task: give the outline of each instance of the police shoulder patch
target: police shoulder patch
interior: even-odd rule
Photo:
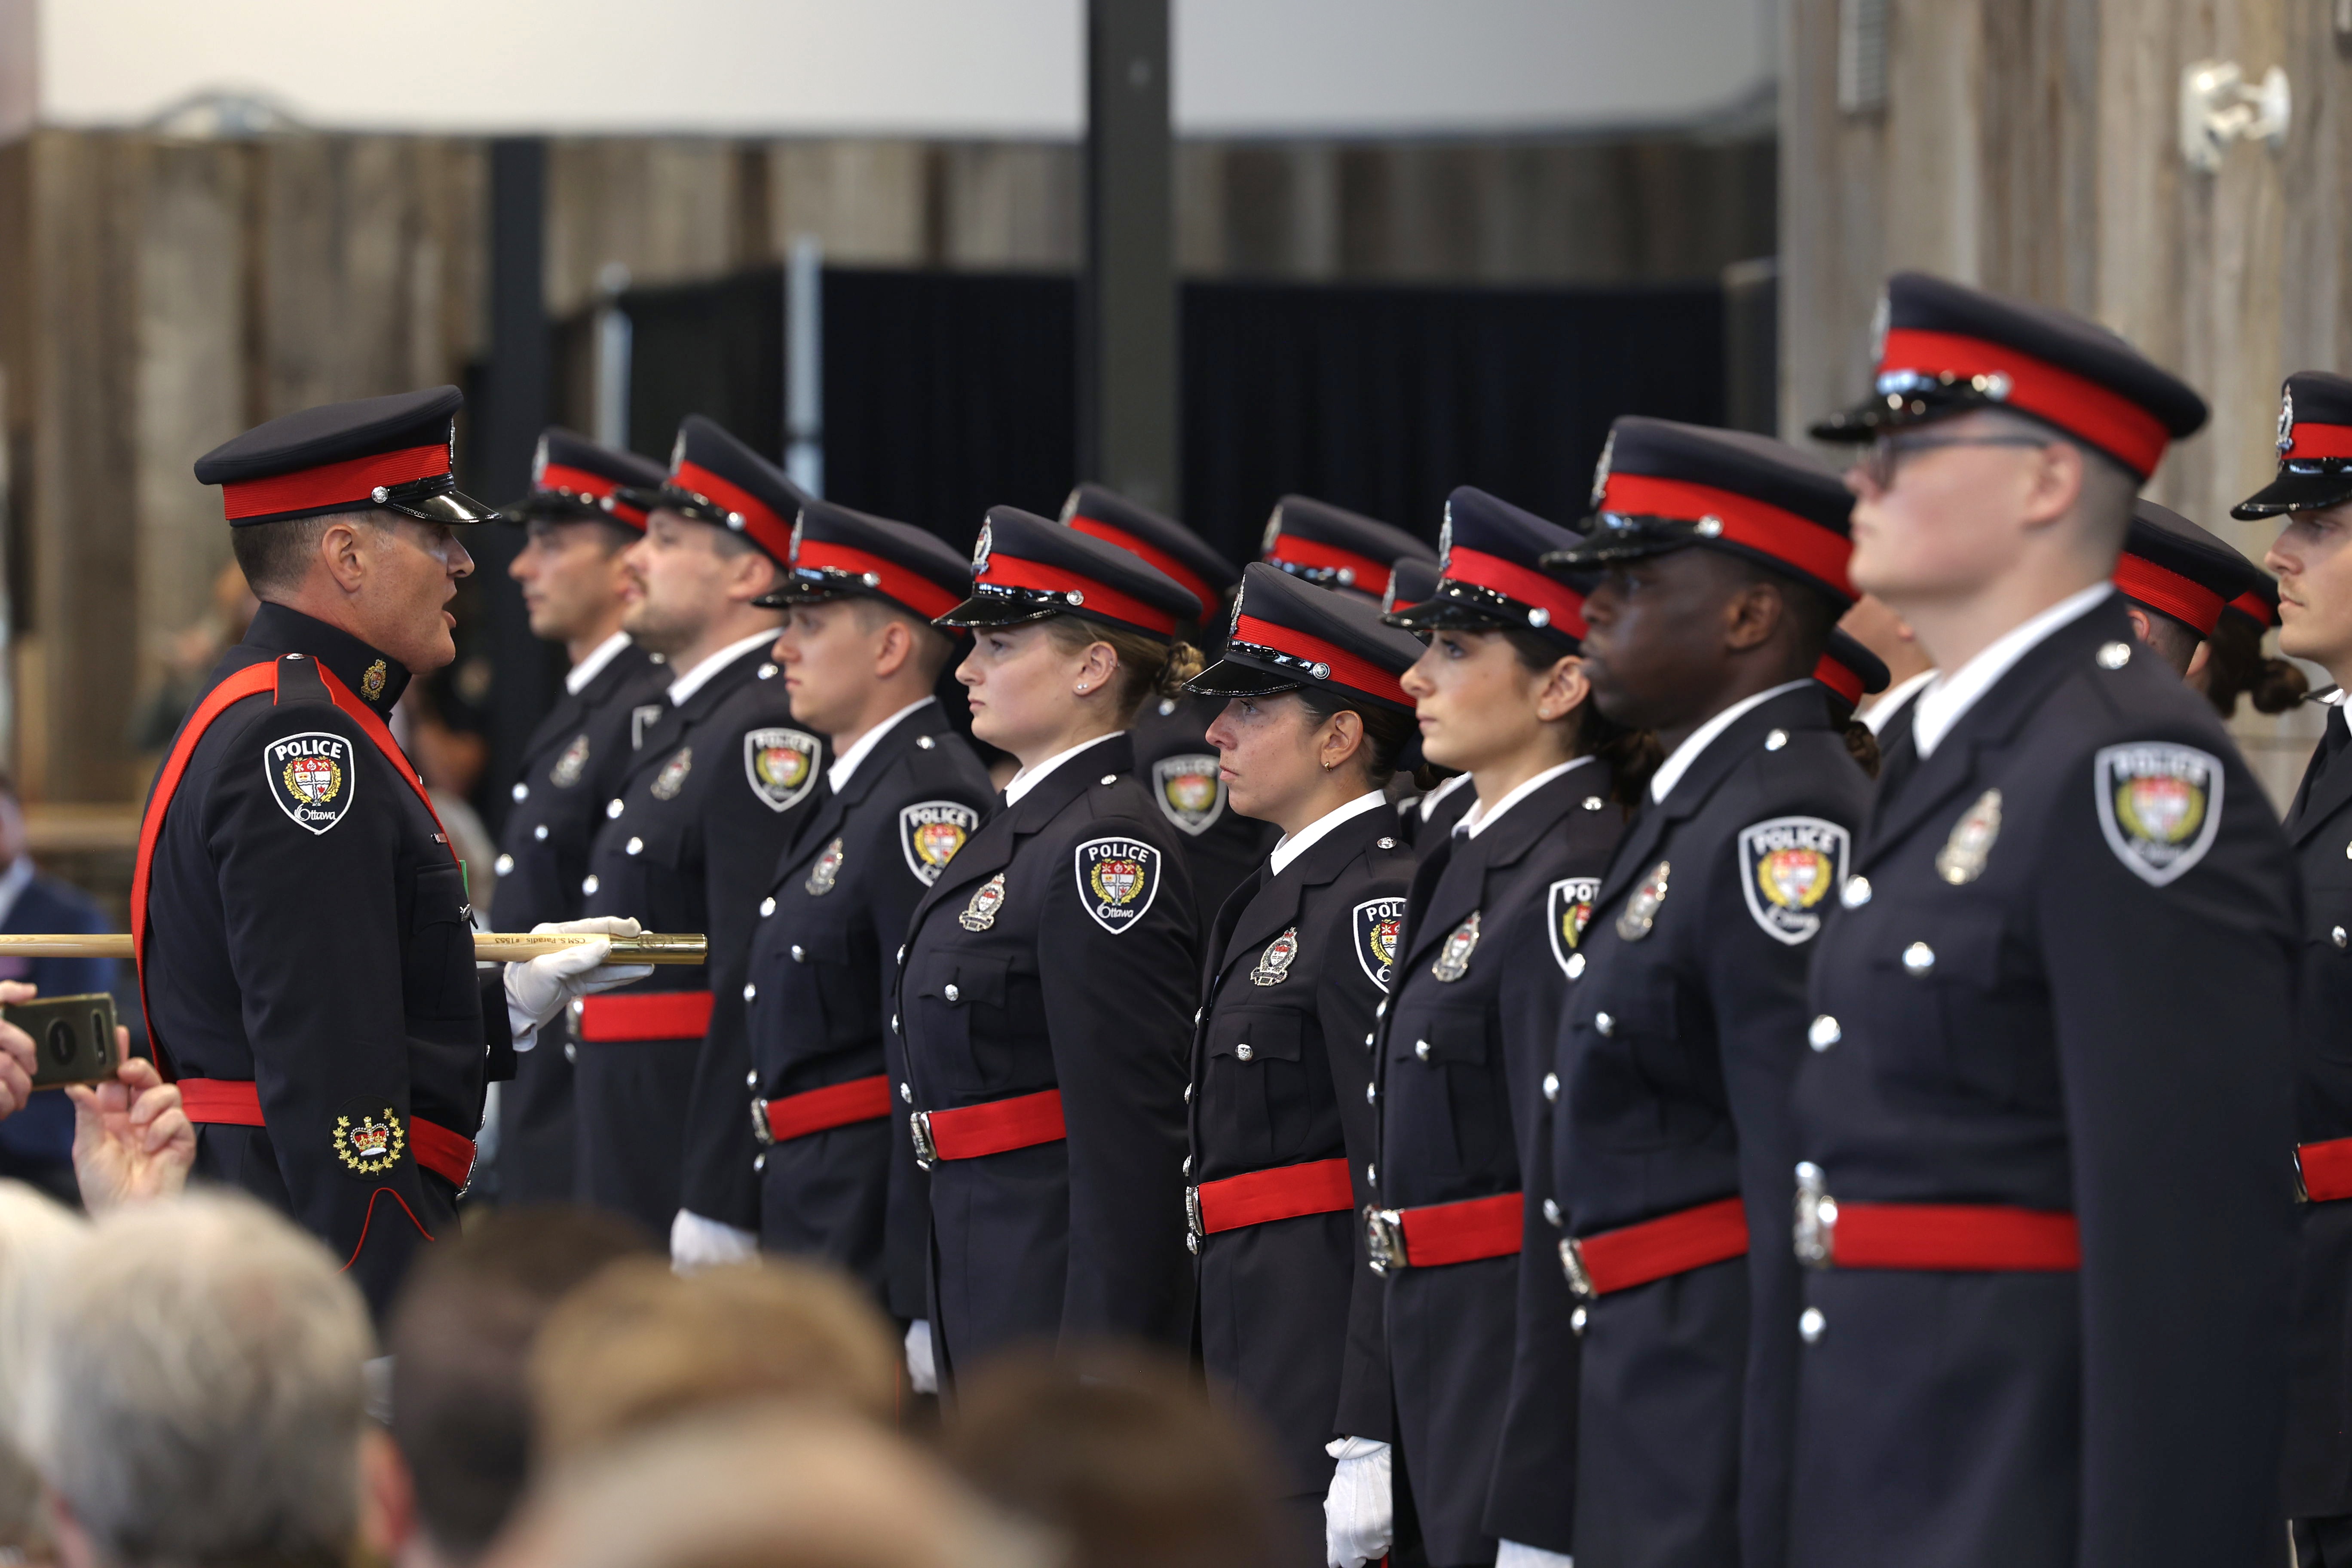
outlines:
[[[1581,933],[1591,918],[1600,886],[1599,878],[1569,878],[1551,883],[1547,900],[1547,931],[1552,955],[1564,973],[1569,972],[1570,957],[1580,944]]]
[[[1227,803],[1227,790],[1219,774],[1219,759],[1215,753],[1174,755],[1156,761],[1152,766],[1153,795],[1166,819],[1187,834],[1197,837],[1213,826],[1222,816]]]
[[[1823,918],[1821,906],[1844,880],[1850,842],[1848,830],[1843,826],[1811,816],[1786,816],[1757,823],[1740,831],[1738,844],[1741,880],[1748,909],[1760,929],[1776,940],[1789,945],[1802,944],[1820,930]]]
[[[926,887],[934,885],[980,823],[977,810],[962,803],[946,800],[929,800],[904,806],[898,816],[899,841],[909,871]]]
[[[352,1175],[371,1181],[394,1170],[407,1152],[407,1134],[404,1120],[392,1104],[378,1097],[362,1097],[343,1102],[330,1131],[331,1145],[339,1163]]]
[[[2141,742],[2101,748],[2094,758],[2095,789],[2100,826],[2109,847],[2125,867],[2151,886],[2163,887],[2189,871],[2206,855],[2218,833],[2224,795],[2224,772],[2219,758],[2202,749],[2170,742]]]
[[[349,814],[357,784],[353,742],[341,734],[313,731],[296,734],[269,742],[264,748],[263,769],[272,797],[292,822],[314,835],[324,835]]]
[[[823,745],[814,735],[789,728],[776,727],[751,731],[744,735],[744,767],[753,795],[771,809],[780,813],[798,804],[813,791],[818,775],[816,763]]]
[[[1383,993],[1389,990],[1392,982],[1407,900],[1402,896],[1370,900],[1355,906],[1352,917],[1353,949],[1365,973]]]
[[[1150,909],[1163,880],[1160,851],[1156,847],[1134,838],[1113,837],[1091,839],[1078,845],[1075,851],[1075,870],[1078,897],[1088,917],[1115,935],[1133,926]]]

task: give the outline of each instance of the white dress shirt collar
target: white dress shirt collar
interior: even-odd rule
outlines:
[[[1483,800],[1474,804],[1453,830],[1457,835],[1465,834],[1474,838],[1500,818],[1514,806],[1554,780],[1593,759],[1586,754],[1547,769],[1517,785],[1489,808]]]
[[[570,694],[577,696],[603,672],[631,643],[627,633],[615,631],[571,668],[564,677],[564,685]]]
[[[1469,786],[1471,780],[1471,774],[1464,773],[1451,774],[1421,797],[1417,804],[1420,820],[1423,823],[1430,821],[1438,805],[1457,789]]]
[[[1808,684],[1811,677],[1788,682],[1748,696],[1713,715],[1685,739],[1654,773],[1648,788],[1653,803],[1661,803],[1707,747],[1742,716],[1765,702]]]
[[[667,695],[673,707],[680,706],[726,667],[753,648],[774,642],[777,633],[772,630],[766,630],[745,637],[710,655],[671,684]]]
[[[1114,731],[1073,746],[1030,768],[1022,769],[1005,786],[1004,794],[1007,805],[1016,804],[1054,771],[1082,752],[1127,731]]]
[[[868,731],[846,750],[840,752],[828,767],[826,776],[829,789],[836,795],[845,786],[860,764],[892,729],[909,715],[937,700],[927,696],[896,711]]]
[[[1882,735],[1885,725],[1905,702],[1916,693],[1939,672],[1931,668],[1916,673],[1892,686],[1871,700],[1868,707],[1857,715],[1874,735]]]
[[[2102,581],[2072,595],[2002,635],[1958,668],[1939,676],[1923,690],[1913,709],[1913,731],[1916,755],[1924,762],[1971,707],[2022,658],[2047,637],[2088,613],[2114,592],[2112,582]]]
[[[1341,824],[1387,804],[1385,794],[1380,791],[1370,791],[1321,816],[1296,835],[1286,836],[1277,842],[1271,852],[1269,861],[1271,875],[1278,876],[1305,851]]]

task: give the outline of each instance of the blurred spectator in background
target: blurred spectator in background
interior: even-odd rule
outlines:
[[[82,1232],[79,1217],[40,1192],[16,1182],[0,1182],[0,1435],[17,1430],[23,1386],[29,1370],[26,1307],[34,1282],[45,1276]],[[57,1560],[41,1500],[40,1478],[12,1439],[0,1436],[0,1550],[17,1563],[49,1563]]]
[[[550,1205],[496,1211],[425,1252],[402,1289],[389,1321],[391,1434],[401,1464],[373,1467],[368,1476],[373,1505],[398,1568],[465,1568],[481,1555],[508,1521],[523,1493],[530,1468],[531,1423],[526,1369],[541,1326],[562,1298],[620,1258],[654,1253],[653,1240],[623,1218],[585,1209]]]
[[[1067,1568],[1265,1568],[1321,1563],[1320,1541],[1279,1539],[1272,1479],[1278,1468],[1262,1437],[1213,1406],[1191,1369],[1157,1353],[1105,1345],[1079,1350],[1014,1352],[987,1363],[960,1383],[953,1417],[943,1430],[948,1460],[982,1496],[1065,1538]]]
[[[745,1400],[785,1396],[832,1405],[886,1423],[895,1415],[899,1371],[896,1333],[865,1293],[844,1276],[819,1266],[775,1261],[721,1266],[679,1277],[661,1259],[616,1262],[570,1296],[550,1315],[530,1360],[530,1383],[537,1421],[538,1451],[550,1464],[575,1458],[684,1415]]]
[[[146,701],[133,710],[130,733],[134,751],[156,754],[167,750],[182,721],[205,689],[208,672],[227,648],[241,641],[258,605],[241,571],[233,561],[226,563],[212,584],[212,606],[194,624],[170,634],[164,651],[164,672],[161,682]]]

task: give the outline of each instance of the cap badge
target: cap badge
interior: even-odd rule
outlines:
[[[1261,555],[1271,560],[1281,533],[1281,510],[1278,503],[1264,527],[1261,541]]]
[[[2152,886],[2163,887],[2185,874],[2202,858],[2218,834],[2224,781],[2220,759],[2203,750],[2170,742],[2148,742],[2102,748],[2094,758],[2095,794],[2102,830],[2110,847],[2126,868]]]
[[[949,800],[929,800],[903,807],[899,814],[900,843],[907,865],[915,878],[926,887],[935,885],[947,867],[979,826],[979,813],[970,805]]]
[[[1355,907],[1352,922],[1357,955],[1366,975],[1385,993],[1391,984],[1407,900],[1398,896],[1368,900]]]
[[[985,576],[992,548],[992,528],[984,522],[977,538],[972,557],[972,574],[976,576]]]
[[[1871,361],[1874,366],[1883,366],[1885,356],[1885,344],[1891,324],[1891,299],[1887,292],[1882,290],[1875,302],[1870,328],[1871,339]]]
[[[543,434],[536,444],[531,468],[531,482],[534,489],[542,488],[543,476],[548,463],[548,440]]]
[[[781,727],[754,730],[744,736],[745,773],[753,794],[772,811],[781,813],[802,802],[814,788],[817,778],[816,762],[823,745],[813,734]]]
[[[1475,911],[1446,937],[1431,969],[1432,975],[1442,984],[1458,982],[1467,973],[1471,958],[1480,938],[1480,912]]]
[[[1079,895],[1089,917],[1114,935],[1132,927],[1150,908],[1161,881],[1161,852],[1152,845],[1121,837],[1092,839],[1076,847],[1074,861]]]
[[[2275,443],[2276,448],[2283,458],[2291,452],[2294,445],[2294,413],[2291,387],[2282,391],[2282,403],[2278,418]]]
[[[1819,908],[1843,879],[1849,847],[1849,830],[1840,825],[1805,816],[1770,819],[1744,828],[1739,838],[1747,904],[1753,919],[1768,936],[1789,946],[1801,945],[1819,931],[1824,918]]]
[[[332,1148],[340,1163],[350,1172],[364,1178],[377,1177],[394,1168],[405,1152],[406,1137],[402,1120],[392,1108],[372,1100],[347,1103],[336,1120],[331,1133]]]
[[[388,676],[387,665],[385,659],[378,658],[364,671],[361,685],[362,695],[370,701],[379,698],[384,690]]]
[[[797,566],[801,555],[804,524],[804,519],[796,516],[789,539],[786,564]]]
[[[650,789],[652,795],[656,799],[667,800],[676,798],[682,789],[690,772],[693,761],[691,746],[683,748],[663,765]]]
[[[1669,862],[1662,860],[1638,885],[1627,906],[1615,921],[1615,929],[1621,940],[1633,942],[1646,938],[1654,928],[1655,918],[1667,893],[1671,868]]]
[[[1949,886],[1962,886],[1978,879],[1983,872],[2001,826],[2002,794],[1998,788],[1986,790],[1956,822],[1943,848],[1937,852],[1934,864],[1938,874]]]
[[[835,887],[845,857],[844,843],[840,837],[835,837],[819,856],[804,883],[804,889],[810,896],[823,896],[830,893]]]
[[[991,878],[974,891],[964,910],[957,916],[959,924],[968,931],[977,932],[992,929],[1006,898],[1005,877],[1000,872]]]
[[[588,735],[584,731],[573,739],[560,756],[550,773],[548,782],[559,788],[571,788],[580,782],[591,753],[591,742]]]
[[[326,833],[347,815],[355,794],[352,742],[344,736],[329,732],[305,732],[269,742],[265,748],[264,774],[271,783],[273,797],[291,821],[315,836]]]
[[[1199,837],[1220,819],[1227,803],[1227,789],[1219,775],[1218,757],[1213,753],[1175,755],[1156,761],[1152,768],[1154,796],[1167,820],[1189,836]]]
[[[1580,943],[1581,933],[1589,922],[1601,884],[1598,878],[1569,878],[1553,882],[1549,891],[1547,927],[1553,958],[1566,973],[1570,970],[1570,960]]]
[[[1452,526],[1451,505],[1450,500],[1445,505],[1443,515],[1438,543],[1439,575],[1445,575],[1449,568],[1452,545]]]
[[[1298,953],[1298,934],[1294,926],[1281,933],[1264,949],[1257,964],[1250,973],[1252,982],[1262,988],[1280,984],[1289,977],[1289,971]]]
[[[1590,506],[1596,512],[1602,507],[1612,467],[1615,432],[1612,427],[1605,439],[1594,469],[1590,497]]]

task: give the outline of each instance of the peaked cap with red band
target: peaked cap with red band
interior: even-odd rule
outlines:
[[[967,595],[971,566],[963,555],[926,531],[812,497],[803,505],[792,534],[789,568],[783,585],[753,602],[770,609],[845,597],[872,597],[887,601],[928,621],[948,613]]]
[[[2258,632],[2263,632],[2279,624],[2278,608],[2279,591],[2276,580],[2264,572],[2255,586],[2234,596],[2224,608],[2224,615],[2236,615],[2252,625]]]
[[[2126,599],[2187,625],[2201,637],[2210,638],[2225,608],[2241,594],[2259,591],[2267,575],[2227,542],[2172,510],[2143,499],[2137,500],[2123,553],[2112,576]]]
[[[1818,662],[1812,678],[1825,688],[1850,711],[1858,706],[1863,696],[1885,691],[1892,676],[1883,660],[1850,634],[1833,627],[1826,649]]]
[[[1261,562],[1246,567],[1220,658],[1187,684],[1189,691],[1211,697],[1257,696],[1312,687],[1409,711],[1414,707],[1398,679],[1425,651],[1418,638],[1384,624],[1380,611],[1361,595],[1333,592],[1290,576],[1272,563]]]
[[[1195,595],[1206,614],[1242,576],[1239,569],[1209,546],[1182,522],[1130,500],[1103,486],[1091,482],[1079,484],[1066,500],[1060,521],[1076,531],[1130,552]]]
[[[2352,500],[2352,379],[2324,372],[2300,372],[2289,376],[2283,385],[2276,441],[2280,463],[2273,482],[2232,509],[2232,516],[2248,521],[2291,511],[2329,508]]]
[[[970,596],[935,619],[942,626],[969,627],[1021,624],[1065,615],[1138,632],[1162,641],[1172,641],[1181,623],[1199,621],[1202,602],[1191,591],[1137,554],[1088,534],[1014,508],[1001,506],[990,509],[970,565]]]
[[[2153,473],[2170,441],[2188,436],[2204,425],[2209,410],[2199,394],[2109,331],[2067,312],[1985,292],[1925,274],[1899,273],[1889,279],[1882,306],[1884,328],[1873,396],[1811,426],[1814,438],[1830,442],[1867,442],[1885,431],[1979,409],[2000,408],[2031,416],[2109,456],[2143,479]]]
[[[531,492],[501,510],[505,520],[520,523],[541,520],[552,522],[604,521],[643,531],[652,495],[666,480],[661,465],[633,453],[607,448],[562,427],[551,426],[541,434],[534,457]]]
[[[1277,502],[1264,531],[1262,560],[1284,572],[1326,588],[1350,590],[1374,599],[1384,599],[1395,561],[1412,557],[1435,564],[1435,552],[1413,535],[1384,522],[1305,496],[1286,495]]]
[[[1381,607],[1384,615],[1403,611],[1429,598],[1434,591],[1439,576],[1437,563],[1433,557],[1426,560],[1412,556],[1402,556],[1392,562],[1389,585],[1382,596]]]
[[[1448,498],[1441,534],[1439,576],[1425,598],[1385,616],[1388,624],[1418,633],[1444,628],[1486,631],[1510,626],[1533,630],[1563,645],[1565,652],[1578,651],[1586,628],[1582,614],[1583,592],[1539,569],[1542,558],[1578,543],[1579,535],[1473,487],[1457,487]]]
[[[656,498],[657,506],[742,535],[780,564],[788,565],[793,525],[808,497],[779,469],[706,416],[691,414],[682,421],[673,446],[670,469]]]
[[[267,422],[216,447],[195,461],[194,477],[203,484],[222,486],[226,516],[231,526],[247,526],[339,512],[383,509],[435,524],[468,524],[492,520],[500,514],[457,491],[453,468],[455,417],[465,401],[457,387],[443,386],[310,408]]]
[[[1616,419],[1596,471],[1593,496],[1597,517],[1590,533],[1543,563],[1548,570],[1589,573],[1614,563],[1700,545],[1747,556],[1818,588],[1843,606],[1855,596],[1847,576],[1852,496],[1838,475],[1803,452],[1770,437],[1638,416]]]

